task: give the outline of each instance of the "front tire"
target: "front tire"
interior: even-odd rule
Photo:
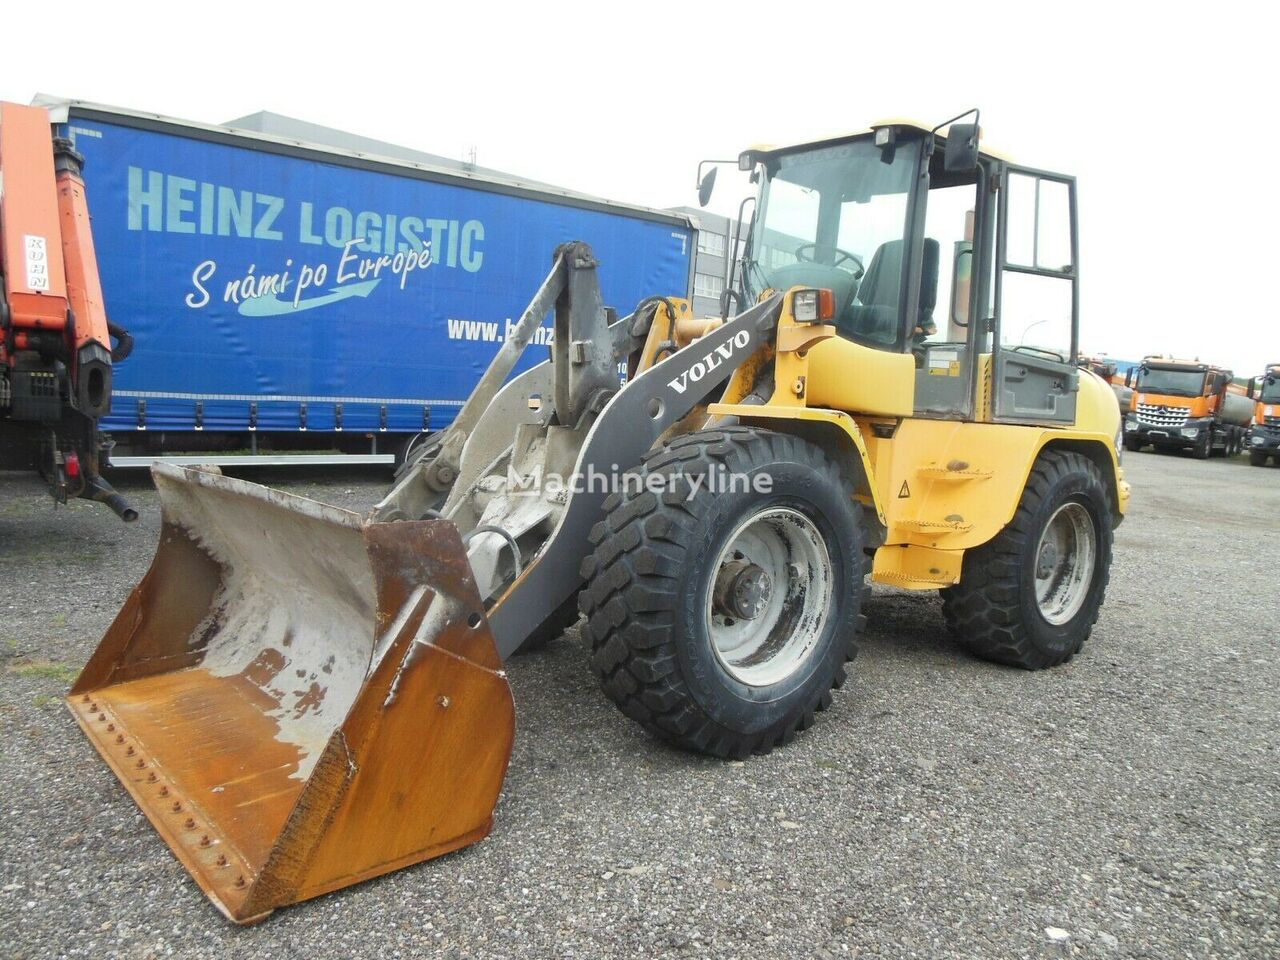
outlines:
[[[1265,467],[1268,459],[1268,454],[1263,451],[1251,450],[1249,454],[1249,459],[1250,465],[1254,466]]]
[[[1128,451],[1133,452],[1138,452],[1143,448],[1144,444],[1139,438],[1135,437],[1126,436],[1123,441],[1124,448]]]
[[[982,658],[1026,669],[1043,669],[1068,661],[1081,649],[1099,615],[1109,577],[1114,525],[1112,501],[1101,471],[1093,461],[1076,452],[1050,450],[1042,453],[1032,470],[1013,520],[994,540],[965,554],[960,584],[943,591],[943,612],[949,628],[965,648]]]
[[[867,564],[861,520],[852,485],[819,448],[792,436],[742,426],[687,433],[650,452],[637,472],[639,480],[606,501],[606,517],[592,532],[593,553],[584,561],[581,600],[593,669],[610,699],[653,735],[682,747],[726,758],[766,753],[809,726],[845,680],[845,663],[855,655]],[[756,478],[770,477],[767,490]]]

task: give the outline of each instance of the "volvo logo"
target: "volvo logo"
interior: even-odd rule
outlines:
[[[728,341],[715,347],[712,351],[698,360],[674,379],[669,381],[669,386],[678,394],[683,394],[691,382],[697,384],[733,357],[735,353],[747,346],[750,341],[750,333],[745,330],[740,330]]]

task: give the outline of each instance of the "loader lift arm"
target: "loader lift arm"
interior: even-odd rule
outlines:
[[[659,364],[645,368],[620,392],[616,367],[643,347],[647,328],[642,310],[612,323],[602,300],[593,252],[586,243],[569,243],[556,250],[552,269],[454,422],[424,453],[370,516],[376,522],[441,516],[454,521],[462,532],[488,611],[501,657],[509,657],[579,586],[578,566],[588,547],[588,536],[609,491],[603,481],[636,464],[657,439],[723,385],[740,362],[766,343],[780,313],[781,295],[774,296],[729,323],[706,332],[692,349],[675,351]],[[503,385],[544,316],[555,308],[553,358]],[[506,483],[509,468],[534,482],[550,475],[579,481],[563,503],[553,496],[515,496],[507,489],[494,496],[494,488]],[[513,419],[535,394],[539,400],[535,414],[512,430]],[[601,477],[597,489],[582,489],[583,478]]]

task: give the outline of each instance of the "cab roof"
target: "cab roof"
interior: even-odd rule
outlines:
[[[864,129],[856,130],[815,140],[803,141],[786,144],[752,144],[744,152],[768,156],[851,141],[872,135],[878,129],[887,127],[927,134],[933,130],[934,126],[915,119],[905,118],[885,118],[874,122]],[[979,127],[979,154],[999,161],[1012,162],[1012,158],[1003,152],[989,147],[982,142],[982,129]],[[951,127],[947,126],[937,131],[937,136],[944,141]]]
[[[1222,367],[1195,359],[1183,359],[1160,356],[1149,356],[1144,358],[1143,362],[1144,366],[1162,369],[1182,369],[1212,371],[1226,371],[1227,368]]]

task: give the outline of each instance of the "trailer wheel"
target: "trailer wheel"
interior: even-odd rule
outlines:
[[[1066,662],[1080,650],[1098,617],[1109,578],[1114,522],[1110,496],[1098,465],[1079,453],[1051,450],[1042,454],[1033,468],[1013,520],[992,542],[965,553],[960,584],[942,591],[943,613],[949,628],[965,648],[985,659],[1027,669],[1042,669]]]
[[[787,434],[735,426],[683,435],[650,452],[624,489],[605,502],[606,517],[592,531],[593,552],[584,560],[581,599],[592,667],[611,700],[652,734],[681,747],[727,758],[766,753],[809,726],[845,680],[845,663],[854,657],[867,569],[861,515],[851,483],[819,448]]]

